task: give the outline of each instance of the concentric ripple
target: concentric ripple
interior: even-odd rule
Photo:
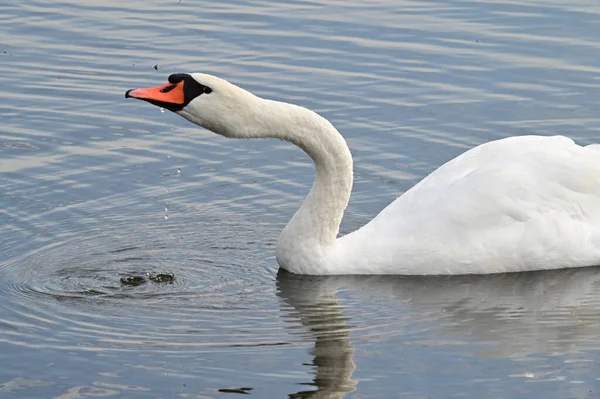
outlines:
[[[139,231],[109,231],[99,235],[84,236],[43,248],[0,266],[0,270],[4,277],[0,286],[0,295],[5,298],[2,324],[13,327],[1,329],[0,340],[28,346],[77,347],[116,349],[151,348],[158,345],[165,350],[210,346],[246,346],[274,344],[280,342],[269,335],[269,329],[262,325],[265,334],[241,335],[229,325],[233,319],[247,326],[263,316],[257,303],[274,292],[274,271],[267,268],[266,263],[258,264],[252,255],[263,243],[248,243],[244,237],[257,237],[244,229],[252,226],[236,226],[238,235],[208,234],[199,239],[192,226],[177,224],[169,228],[147,225]],[[122,277],[155,275],[170,272],[174,277],[172,282],[154,282],[148,279],[138,286],[123,284]],[[248,318],[244,312],[253,308],[252,318]],[[201,336],[189,333],[195,330],[203,332]],[[164,235],[159,238],[153,236],[158,230]],[[227,258],[227,264],[215,260]]]

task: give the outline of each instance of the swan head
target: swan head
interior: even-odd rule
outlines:
[[[135,98],[169,110],[178,114],[191,122],[221,135],[232,138],[246,138],[251,136],[252,121],[256,115],[256,107],[260,99],[247,91],[220,78],[211,75],[200,73],[187,74],[183,73],[169,75],[168,83],[156,87],[135,89],[128,90],[125,94],[125,98]]]

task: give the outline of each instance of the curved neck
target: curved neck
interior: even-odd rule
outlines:
[[[282,232],[277,245],[277,260],[282,267],[294,273],[313,274],[323,274],[325,265],[323,261],[333,249],[343,215],[351,194],[353,181],[353,166],[351,154],[344,139],[331,123],[317,114],[304,108],[290,104],[265,100],[264,108],[270,111],[262,113],[261,119],[247,126],[247,135],[253,137],[272,137],[282,139],[293,143],[304,150],[314,161],[316,168],[316,177],[310,192],[302,205]]]

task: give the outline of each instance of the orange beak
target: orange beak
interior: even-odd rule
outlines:
[[[144,88],[128,90],[125,94],[125,98],[133,98],[143,100],[158,106],[170,109],[173,108],[179,108],[185,104],[184,85],[184,80],[174,84],[168,83],[167,84],[151,88]]]

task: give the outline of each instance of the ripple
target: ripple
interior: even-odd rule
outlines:
[[[0,286],[0,293],[9,311],[0,322],[12,328],[0,330],[0,340],[14,344],[39,347],[130,350],[150,347],[173,351],[193,348],[274,345],[282,343],[273,330],[260,326],[264,333],[258,336],[249,333],[260,319],[277,316],[274,310],[256,309],[269,293],[264,287],[273,287],[274,272],[266,265],[248,261],[247,251],[253,252],[245,237],[253,237],[252,246],[261,245],[248,230],[257,226],[237,225],[239,235],[222,235],[196,236],[191,226],[177,226],[177,235],[158,238],[147,231],[132,231],[125,234],[122,230],[75,238],[56,245],[50,245],[0,265],[4,278]],[[122,276],[170,273],[176,278],[170,283],[149,282],[136,286],[121,284]],[[244,328],[245,332],[232,333],[230,324],[233,320]],[[194,331],[203,333],[193,340]],[[227,258],[226,264],[214,261]],[[136,242],[126,242],[137,236]]]
[[[41,149],[37,146],[27,142],[7,141],[1,143],[4,148],[13,150],[26,151],[37,151]]]

